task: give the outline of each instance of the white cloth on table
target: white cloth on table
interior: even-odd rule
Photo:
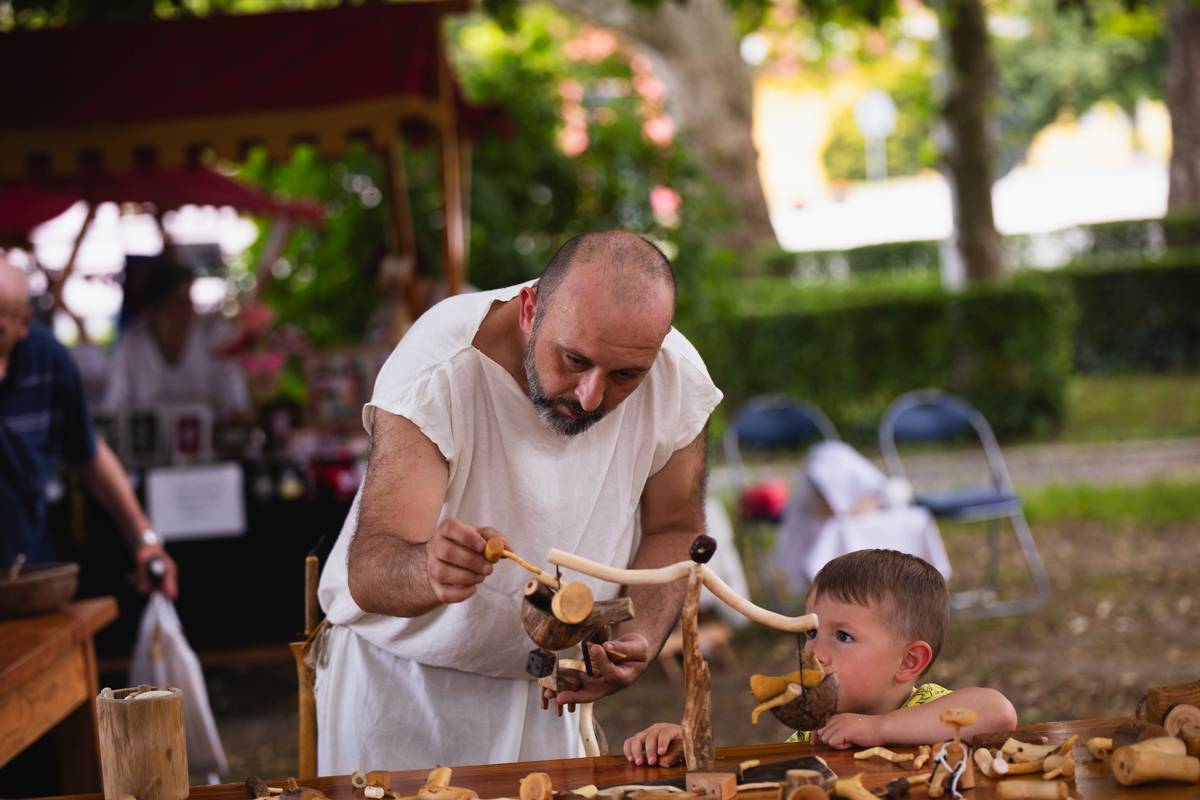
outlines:
[[[861,549],[880,548],[897,550],[925,559],[949,580],[951,567],[935,521],[927,509],[907,504],[912,491],[904,482],[889,478],[851,447],[842,442],[822,442],[811,450],[792,492],[780,525],[773,559],[793,592],[803,591],[827,562],[841,555]],[[852,513],[864,503],[876,509]],[[823,499],[831,514],[820,507]]]
[[[211,407],[215,417],[220,418],[249,410],[251,405],[246,379],[236,361],[221,356],[216,352],[229,329],[222,319],[210,316],[199,316],[192,320],[180,357],[174,364],[165,360],[146,319],[133,323],[118,342],[109,365],[109,375],[99,409],[110,414],[122,413],[134,409],[154,409],[165,405],[202,403]]]
[[[720,397],[695,349],[672,328],[647,378],[628,398],[585,432],[570,438],[554,433],[541,420],[524,390],[505,369],[471,345],[491,305],[517,296],[516,287],[449,298],[425,313],[409,330],[381,370],[371,402],[364,408],[364,425],[370,433],[377,409],[410,419],[438,448],[450,466],[442,515],[502,531],[515,552],[537,564],[553,546],[622,568],[631,563],[638,531],[640,498],[647,480],[699,434]],[[527,725],[528,706],[543,716],[524,664],[532,644],[520,623],[520,589],[529,574],[503,561],[468,601],[441,607],[414,619],[364,613],[349,594],[347,572],[348,545],[357,526],[358,497],[324,569],[318,597],[332,624],[349,628],[349,636],[327,668],[343,670],[341,679],[318,667],[319,768],[324,775],[353,771],[368,762],[356,757],[373,740],[412,725],[431,709],[454,719],[472,719],[471,730],[503,730],[512,739],[506,760],[575,756],[579,749],[561,734],[563,722]],[[373,768],[398,769],[461,761],[464,743],[460,738],[436,738],[449,730],[436,727],[390,761],[373,763]],[[620,587],[583,576],[571,576],[588,584],[598,601],[615,597]]]

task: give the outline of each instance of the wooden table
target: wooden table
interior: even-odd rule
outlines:
[[[517,797],[520,779],[532,771],[548,772],[556,790],[593,784],[601,786],[641,782],[684,774],[681,768],[634,767],[620,757],[611,757],[566,759],[485,766],[458,767],[453,770],[452,785],[474,789],[482,798]],[[1125,718],[1050,723],[1021,727],[1015,735],[1029,739],[1043,734],[1052,742],[1060,742],[1076,732],[1082,742],[1076,753],[1080,763],[1071,797],[1086,800],[1105,798],[1156,800],[1163,798],[1200,798],[1200,787],[1175,784],[1153,784],[1129,788],[1120,787],[1113,779],[1106,764],[1086,763],[1082,743],[1095,736],[1109,736]],[[731,767],[742,761],[756,758],[765,763],[815,754],[820,755],[839,776],[848,777],[864,771],[864,783],[871,789],[910,772],[878,759],[854,761],[853,750],[835,751],[820,745],[774,744],[719,748],[717,769]],[[315,778],[304,784],[322,790],[331,800],[360,800],[347,776]],[[250,800],[245,788],[241,783],[191,788],[191,797],[200,800]],[[428,770],[392,772],[392,789],[402,794],[414,794],[424,783]],[[977,773],[977,787],[965,793],[966,800],[991,800],[996,782]],[[76,795],[69,800],[96,800],[100,795]],[[915,800],[928,797],[923,788],[910,793]],[[267,782],[273,786],[283,785],[281,780]],[[913,748],[894,748],[902,752]]]
[[[0,767],[57,725],[57,747],[64,756],[61,780],[64,791],[93,791],[101,787],[96,733],[95,700],[98,690],[93,635],[117,617],[117,605],[112,597],[77,601],[57,612],[0,621]]]

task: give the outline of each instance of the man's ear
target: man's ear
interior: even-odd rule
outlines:
[[[909,643],[903,653],[901,661],[894,676],[896,681],[902,683],[912,683],[922,674],[932,661],[933,655],[931,646],[923,640],[918,640]]]
[[[519,328],[526,337],[531,336],[536,315],[537,291],[537,284],[520,288],[519,297]]]

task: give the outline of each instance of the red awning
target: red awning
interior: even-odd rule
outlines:
[[[93,206],[104,202],[152,204],[158,211],[174,210],[186,205],[229,207],[255,215],[280,216],[318,224],[324,221],[324,211],[320,204],[312,201],[279,199],[260,189],[204,167],[189,167],[163,170],[140,169],[121,175],[96,173],[56,179],[44,185],[26,181],[0,186],[0,234],[8,237],[25,234],[34,227],[60,214],[81,199]]]
[[[445,65],[440,27],[444,15],[469,9],[465,0],[423,0],[403,3],[377,3],[320,10],[97,25],[0,34],[0,100],[0,176],[16,177],[30,171],[70,175],[85,161],[100,162],[111,172],[126,172],[153,150],[158,163],[169,168],[188,164],[204,148],[236,160],[250,143],[263,142],[274,155],[281,155],[298,140],[313,141],[324,154],[340,153],[348,137],[365,136],[378,143],[395,141],[405,120],[418,119],[465,134],[461,126],[488,116],[458,112],[462,101]]]

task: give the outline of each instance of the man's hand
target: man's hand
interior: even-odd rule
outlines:
[[[177,567],[173,560],[160,545],[141,545],[134,552],[136,566],[135,581],[137,589],[143,593],[148,593],[153,589],[158,589],[169,599],[173,601],[178,598],[178,588]],[[152,574],[150,566],[155,559],[160,559],[164,572],[160,575]]]
[[[483,554],[486,541],[500,533],[492,528],[477,528],[453,518],[447,518],[437,525],[433,535],[425,545],[427,572],[431,588],[438,602],[445,604],[462,602],[474,595],[476,588],[493,570],[493,565],[486,561]]]
[[[882,716],[847,713],[834,715],[825,726],[817,731],[820,741],[836,749],[844,749],[854,746],[868,747],[886,744],[882,732]]]
[[[582,685],[580,689],[558,692],[548,689],[543,690],[544,696],[560,705],[591,702],[620,690],[633,683],[648,665],[651,654],[650,644],[642,634],[632,633],[610,640],[601,645],[587,644],[595,678],[582,672],[563,670],[578,676]]]

